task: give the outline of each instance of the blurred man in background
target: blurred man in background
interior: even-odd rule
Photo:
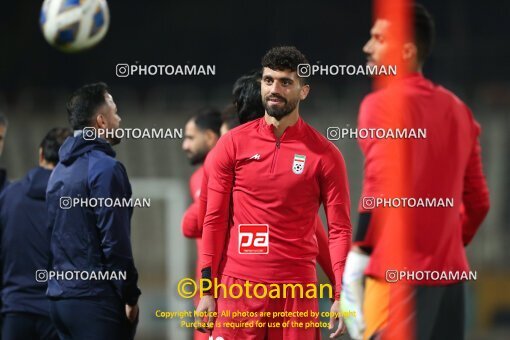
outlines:
[[[65,139],[72,134],[72,130],[65,128],[54,128],[47,133],[39,146],[39,166],[29,171],[25,178],[8,186],[0,196],[0,215],[1,241],[0,256],[2,268],[2,313],[4,317],[2,335],[2,339],[58,339],[56,330],[51,320],[49,310],[49,302],[46,296],[47,282],[36,277],[38,271],[47,270],[50,254],[50,236],[47,224],[46,190],[51,171],[59,161],[58,152]]]
[[[221,115],[222,123],[220,131],[221,135],[223,135],[229,131],[230,130],[240,125],[239,120],[238,113],[234,104],[229,104],[223,111]]]
[[[192,203],[185,212],[182,221],[182,231],[185,237],[191,238],[195,239],[197,254],[196,279],[200,278],[199,264],[200,262],[202,231],[198,224],[198,205],[203,175],[203,164],[207,155],[214,147],[220,136],[220,129],[222,125],[222,121],[220,112],[214,109],[207,109],[188,120],[185,129],[184,139],[182,147],[188,158],[191,164],[198,167],[191,176],[189,183],[190,194],[192,198]],[[194,335],[195,339],[208,339],[208,335],[195,331]],[[194,301],[198,304],[198,298]]]
[[[240,125],[259,118],[263,117],[265,110],[263,106],[260,91],[260,84],[261,72],[257,70],[248,73],[242,76],[235,81],[232,92],[232,97],[233,101],[231,105],[227,106],[222,115],[221,136],[234,128]],[[198,220],[198,224],[201,234],[206,211],[207,199],[207,186],[209,178],[209,171],[214,155],[215,149],[212,149],[206,158],[203,169],[203,178],[201,186],[200,195]]]
[[[129,200],[132,194],[130,182],[123,164],[116,160],[112,145],[119,143],[119,139],[110,137],[103,131],[113,131],[119,128],[121,119],[117,113],[117,107],[105,83],[96,83],[83,86],[73,93],[67,104],[68,117],[75,134],[67,139],[59,151],[60,160],[53,172],[47,187],[48,218],[51,231],[51,270],[60,273],[66,272],[109,273],[109,279],[87,280],[76,278],[70,280],[58,275],[49,278],[47,294],[50,298],[50,312],[61,339],[133,339],[138,315],[138,299],[141,293],[137,286],[138,274],[134,264],[130,238],[132,206],[123,205],[68,206],[67,198]],[[84,133],[92,129],[101,133],[92,138]],[[111,273],[124,273],[124,277],[114,277]]]
[[[259,69],[248,73],[238,78],[234,84],[232,92],[233,100],[233,105],[235,106],[238,116],[240,125],[259,118],[263,117],[265,110],[260,93],[261,89],[261,85],[262,73]]]
[[[196,277],[198,281],[201,276],[200,270],[201,244],[201,238],[206,207],[207,187],[208,176],[207,173],[207,162],[211,159],[214,149],[213,147],[207,154],[202,166],[194,172],[190,181],[190,191],[198,194],[198,198],[193,197],[193,203],[188,209],[186,213],[187,223],[183,218],[183,231],[187,237],[194,237],[186,235],[194,234],[199,235],[195,237],[197,241],[197,256]],[[260,80],[252,77],[250,73],[250,76],[242,76],[245,78],[243,83],[239,83],[239,78],[235,83],[233,92],[234,98],[234,103],[242,103],[244,111],[238,111],[236,104],[231,104],[226,107],[221,114],[221,120],[220,135],[224,134],[235,127],[239,126],[240,117],[245,115],[245,111],[252,115],[257,112],[258,106],[253,106],[243,105],[244,103],[240,97],[245,96],[254,97],[259,100],[261,107],[260,92]],[[251,80],[258,85],[259,90],[255,92],[253,96],[253,92],[247,93],[244,85]],[[195,330],[195,339],[201,338],[206,339],[210,338],[208,333]],[[201,175],[199,191],[197,191],[192,184],[199,184],[198,179],[195,175]],[[263,106],[262,111],[258,110],[259,117],[263,115]],[[197,295],[195,299],[195,304],[198,304],[199,299]]]
[[[4,114],[0,114],[0,157],[2,156],[3,152],[6,135],[7,134],[8,122],[7,118]],[[6,169],[2,168],[0,168],[0,192],[8,185],[7,174]]]
[[[352,338],[393,337],[386,330],[391,316],[406,303],[411,303],[414,314],[392,327],[402,332],[407,322],[414,322],[416,339],[464,339],[464,285],[461,279],[408,279],[402,283],[411,286],[407,295],[390,301],[390,293],[394,296],[400,283],[390,283],[386,272],[401,268],[387,266],[388,253],[392,245],[391,227],[378,209],[367,208],[363,203],[363,197],[385,197],[388,170],[397,162],[388,151],[391,143],[401,143],[405,146],[409,162],[403,181],[410,198],[453,198],[454,207],[429,207],[404,210],[408,247],[404,262],[408,272],[468,273],[469,267],[464,248],[472,239],[489,209],[489,195],[482,169],[479,135],[481,130],[468,107],[451,92],[425,78],[422,73],[423,64],[431,51],[434,38],[434,23],[430,15],[422,5],[415,5],[409,9],[414,35],[402,45],[396,42],[395,24],[383,16],[377,18],[371,30],[371,37],[363,48],[369,65],[388,65],[391,52],[403,60],[405,76],[387,87],[366,96],[360,106],[358,128],[395,128],[399,122],[390,122],[391,92],[398,85],[405,101],[402,117],[406,129],[426,129],[427,139],[408,139],[400,141],[386,141],[376,138],[358,139],[361,149],[365,157],[363,185],[359,223],[353,248],[349,254],[344,275],[346,301],[355,301],[357,311],[363,303],[363,313],[347,324]],[[363,302],[361,297],[363,272],[367,275]],[[461,215],[462,204],[465,212]]]

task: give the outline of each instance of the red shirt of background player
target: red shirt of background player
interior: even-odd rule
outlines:
[[[404,143],[410,156],[409,172],[406,176],[409,197],[420,198],[454,198],[454,208],[429,208],[417,207],[408,209],[410,244],[410,254],[406,261],[407,271],[440,271],[467,272],[469,268],[464,248],[472,239],[488,211],[489,197],[487,185],[482,171],[481,150],[479,142],[480,128],[468,107],[452,93],[444,88],[431,82],[418,73],[414,73],[403,79],[403,95],[406,101],[406,111],[404,117],[404,124],[407,129],[426,129],[425,139],[388,140],[375,138],[358,139],[358,141],[365,158],[362,197],[384,197],[383,183],[387,180],[380,175],[392,172],[386,170],[394,161],[387,155],[388,143]],[[389,269],[382,261],[384,252],[391,246],[392,235],[383,231],[389,227],[377,215],[377,208],[373,210],[364,209],[360,200],[359,212],[371,212],[370,226],[364,240],[356,245],[372,247],[371,259],[365,274],[385,280],[385,272]],[[393,128],[384,109],[388,107],[386,88],[366,96],[360,107],[358,129]],[[439,285],[453,283],[460,280],[422,280],[414,282],[420,284]]]
[[[196,277],[198,280],[201,276],[200,271],[200,262],[202,239],[202,230],[198,223],[199,199],[201,190],[202,180],[205,167],[201,166],[191,175],[189,182],[189,188],[192,199],[192,203],[185,212],[181,223],[184,236],[190,238],[194,238],[196,243],[197,253]]]

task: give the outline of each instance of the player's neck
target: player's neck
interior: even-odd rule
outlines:
[[[290,126],[294,125],[298,120],[299,118],[299,113],[297,107],[296,108],[296,109],[288,115],[279,120],[276,119],[276,118],[269,116],[266,112],[265,117],[266,124],[273,125],[273,130],[275,134],[276,137],[281,137],[286,129]]]
[[[410,63],[409,64],[407,68],[407,72],[412,73],[417,73],[422,74],[422,71],[423,67],[422,63],[418,62],[419,61],[415,61]]]
[[[40,167],[47,170],[53,170],[55,165],[43,159],[39,161],[39,167]]]

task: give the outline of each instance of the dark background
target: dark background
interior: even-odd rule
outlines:
[[[7,1],[2,6],[0,25],[0,38],[2,49],[0,56],[0,89],[10,98],[26,86],[40,89],[76,87],[83,83],[101,79],[113,85],[125,84],[125,80],[116,78],[114,71],[116,63],[139,61],[146,64],[217,64],[217,77],[188,78],[156,77],[133,77],[128,83],[142,95],[149,87],[183,81],[196,83],[206,90],[217,86],[218,82],[231,82],[248,69],[258,67],[261,55],[273,45],[294,44],[307,55],[310,61],[334,64],[363,63],[364,59],[361,48],[367,38],[371,22],[371,3],[367,1],[216,1],[212,2],[186,1],[124,1],[109,1],[111,18],[110,30],[99,46],[90,51],[75,55],[63,54],[49,47],[42,37],[38,23],[40,8],[35,1]],[[508,46],[510,3],[506,1],[454,1],[421,1],[435,17],[437,29],[437,45],[425,69],[429,77],[468,95],[474,93],[481,83],[507,83],[510,78],[510,50]],[[330,78],[325,80],[337,86],[339,92],[349,85],[350,80]]]

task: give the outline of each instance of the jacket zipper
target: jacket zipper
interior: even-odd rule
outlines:
[[[274,151],[272,163],[270,171],[271,174],[274,173],[274,170],[278,154],[278,152],[280,148],[280,137],[276,137],[276,144],[275,151]]]

